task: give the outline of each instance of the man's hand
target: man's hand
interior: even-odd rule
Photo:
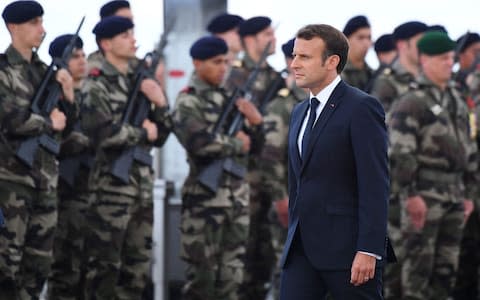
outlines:
[[[61,131],[65,128],[66,124],[66,118],[65,114],[58,109],[56,108],[55,108],[51,111],[50,116],[50,118],[52,123],[52,127],[54,131]]]
[[[247,153],[250,151],[251,141],[250,137],[244,132],[239,130],[235,136],[235,138],[240,139],[242,142],[242,151],[243,153]]]
[[[263,120],[262,116],[258,110],[252,102],[247,100],[243,98],[239,98],[235,103],[238,109],[245,117],[251,125],[257,125],[262,124]]]
[[[140,88],[141,92],[153,103],[158,107],[163,107],[167,105],[166,97],[165,96],[160,86],[155,80],[147,78],[142,81]]]
[[[416,230],[421,230],[424,226],[426,220],[427,208],[425,202],[421,196],[415,196],[407,198],[406,209],[410,217],[412,225],[413,225]]]
[[[64,69],[59,69],[56,74],[56,78],[57,82],[59,82],[62,87],[64,98],[67,102],[73,103],[74,101],[74,96],[73,79],[68,71]]]
[[[277,213],[278,219],[281,225],[285,228],[289,227],[288,226],[288,198],[283,198],[285,199],[279,200],[274,202],[274,206]]]
[[[375,273],[376,259],[375,257],[363,253],[357,252],[353,261],[351,271],[351,281],[350,281],[353,285],[357,286],[361,285],[365,283],[369,280],[374,278]]]
[[[156,140],[158,137],[158,129],[155,123],[151,122],[149,119],[145,119],[143,122],[142,126],[147,132],[147,137],[148,141],[152,142]]]
[[[474,207],[473,201],[469,199],[464,199],[463,203],[464,207],[464,221],[466,222],[473,211]]]

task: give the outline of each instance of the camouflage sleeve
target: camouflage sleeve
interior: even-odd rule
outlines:
[[[201,104],[202,100],[193,95],[181,93],[177,99],[173,115],[174,132],[180,142],[189,154],[201,158],[214,158],[227,157],[242,153],[242,144],[241,140],[222,134],[212,135],[212,131],[218,116],[218,111],[217,114],[205,112],[205,108]]]
[[[288,198],[287,185],[287,144],[289,125],[289,113],[286,108],[284,103],[284,98],[277,98],[271,102],[267,108],[264,120],[265,143],[261,155],[261,165],[262,179],[265,189],[274,201],[276,201]]]
[[[15,93],[11,88],[12,84],[7,73],[3,71],[0,71],[0,117],[2,130],[6,133],[13,136],[35,136],[44,133],[50,133],[52,130],[50,117],[44,117],[38,114],[31,113],[29,105],[20,105],[20,102]]]
[[[374,82],[373,88],[370,93],[371,95],[379,100],[383,106],[386,113],[390,111],[391,106],[395,99],[396,95],[396,90],[391,81],[381,74]]]
[[[158,129],[158,138],[154,141],[153,145],[157,147],[163,146],[173,128],[173,123],[171,115],[169,111],[169,106],[165,107],[155,107],[153,111],[152,111],[150,115],[150,119],[155,123]]]
[[[478,121],[476,117],[476,109],[475,105],[468,107],[463,102],[459,103],[463,106],[465,111],[463,115],[465,116],[462,120],[462,127],[465,132],[466,141],[465,142],[466,145],[467,165],[466,171],[464,175],[465,193],[466,198],[476,201],[476,208],[480,203],[480,190],[478,183],[480,180],[480,172],[478,168],[478,162],[480,158],[477,141],[478,137],[477,125]]]
[[[131,146],[136,145],[146,140],[146,131],[142,128],[137,128],[127,124],[123,124],[119,121],[115,121],[112,108],[109,102],[109,98],[105,84],[97,80],[88,80],[84,87],[85,95],[85,112],[82,116],[82,127],[95,145],[97,145],[102,148],[118,147]]]
[[[389,120],[390,138],[390,147],[389,151],[392,183],[391,190],[393,194],[402,193],[412,196],[417,194],[416,187],[416,174],[418,167],[418,159],[417,155],[418,147],[418,142],[420,138],[421,123],[419,115],[420,108],[416,101],[412,98],[402,97],[397,106],[393,109]]]

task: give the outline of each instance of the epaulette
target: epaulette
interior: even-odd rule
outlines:
[[[243,62],[241,60],[237,59],[233,61],[231,65],[233,66],[231,67],[234,67],[241,68],[243,64]]]
[[[277,92],[277,96],[278,95],[285,98],[285,97],[289,96],[290,92],[291,91],[287,88],[283,88],[281,89]]]
[[[180,93],[193,94],[195,93],[195,88],[191,86],[187,86],[183,88],[180,92]]]
[[[88,76],[92,78],[94,78],[98,77],[102,74],[102,70],[98,68],[92,68],[89,73]]]

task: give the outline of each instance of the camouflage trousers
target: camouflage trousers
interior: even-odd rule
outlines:
[[[402,237],[403,239],[402,246],[404,253],[401,276],[403,299],[430,300],[447,299],[451,292],[454,285],[457,268],[463,227],[464,223],[463,204],[441,201],[423,196],[428,209],[424,227],[419,231],[414,229],[404,207],[402,207],[401,220]]]
[[[264,194],[259,184],[251,184],[250,202],[250,228],[247,243],[245,267],[245,278],[242,290],[242,299],[246,300],[255,299],[265,299],[270,287],[271,278],[276,259],[272,243],[271,222],[268,217],[271,206],[270,196]]]
[[[464,228],[459,260],[459,265],[456,282],[453,294],[453,299],[458,300],[476,300],[480,299],[480,218],[480,214],[477,206],[470,216]]]
[[[21,299],[38,299],[50,271],[52,260],[52,252],[57,215],[57,201],[56,190],[40,190],[10,182],[0,181],[0,207],[3,211],[5,219],[5,227],[0,230],[0,299],[16,300]]]
[[[248,203],[248,185],[242,184],[241,193],[231,194],[232,206],[226,207],[207,207],[200,204],[204,201],[208,201],[207,196],[201,195],[185,195],[182,203],[181,228],[181,257],[186,263],[186,283],[182,292],[184,300],[204,300],[208,299],[239,300],[239,287],[243,281],[245,250],[245,242],[247,238],[249,225],[248,208],[244,203]]]
[[[284,246],[288,233],[288,229],[284,227],[279,221],[276,211],[272,208],[270,211],[271,228],[272,242],[275,258],[275,262],[272,273],[271,286],[271,293],[274,300],[280,300],[280,289],[281,273],[281,269],[279,265],[284,248]]]
[[[83,299],[85,268],[87,260],[85,253],[85,239],[88,231],[87,216],[91,205],[93,194],[90,192],[77,191],[64,187],[59,186],[58,224],[56,232],[53,251],[54,259],[52,266],[52,272],[48,281],[48,291],[49,299],[63,300],[67,300]]]
[[[398,195],[390,197],[388,212],[388,226],[387,226],[389,238],[397,258],[397,263],[386,264],[384,270],[384,298],[387,300],[397,300],[401,299],[402,291],[401,273],[402,271],[402,262],[404,254],[404,249],[402,244],[401,221],[401,208]]]
[[[85,289],[85,299],[106,300],[117,299],[134,300],[141,299],[142,293],[150,279],[150,269],[152,250],[153,204],[153,183],[150,188],[144,187],[138,197],[131,197],[126,195],[100,191],[96,193],[96,199],[92,206],[92,211],[89,215],[90,219],[91,230],[86,243],[88,259]]]

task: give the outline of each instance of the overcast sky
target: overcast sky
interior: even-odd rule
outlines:
[[[277,27],[277,54],[268,60],[278,69],[283,68],[283,57],[280,50],[281,44],[291,38],[301,26],[311,23],[326,23],[334,26],[342,30],[345,24],[350,17],[360,14],[366,15],[371,22],[373,38],[392,31],[394,27],[403,22],[416,19],[431,24],[443,24],[449,32],[451,37],[455,39],[467,30],[480,32],[480,0],[406,0],[340,0],[334,1],[302,0],[231,0],[227,3],[229,11],[240,15],[246,18],[258,15],[266,15],[271,17]],[[41,57],[48,63],[50,59],[47,53],[49,43],[56,36],[74,31],[83,15],[87,17],[81,33],[87,53],[97,49],[91,31],[99,18],[98,14],[100,6],[108,1],[94,0],[83,0],[79,1],[63,0],[41,0],[40,2],[45,9],[44,24],[47,31],[47,36],[39,52]],[[162,32],[163,0],[130,0],[135,18],[135,31],[139,48],[138,55],[140,56],[151,50]],[[8,46],[10,39],[3,22],[0,26],[0,52]],[[375,67],[376,61],[372,50],[367,60]],[[4,8],[12,0],[0,1],[0,11]]]

